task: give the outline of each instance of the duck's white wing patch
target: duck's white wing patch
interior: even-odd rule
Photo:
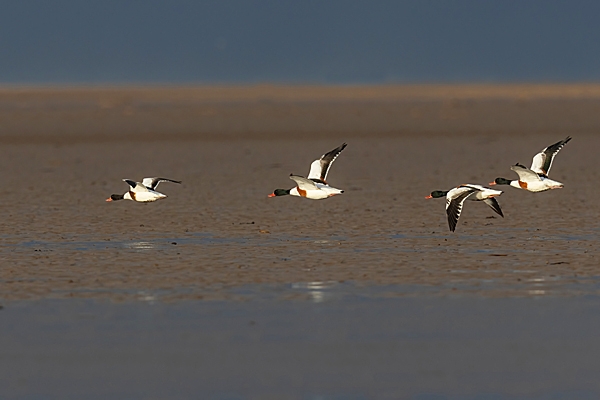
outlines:
[[[543,175],[547,177],[550,171],[554,158],[563,147],[567,143],[572,139],[569,135],[567,138],[545,148],[539,153],[534,156],[530,170]]]
[[[474,193],[478,191],[478,189],[472,188],[465,186],[461,186],[451,190],[447,193],[446,198],[446,209],[448,220],[449,227],[451,231],[455,231],[456,226],[459,218],[461,214],[463,205],[465,200]]]
[[[327,175],[331,165],[348,144],[344,143],[342,145],[329,152],[325,154],[319,159],[314,161],[311,164],[310,170],[308,175],[308,179],[312,179],[324,182],[326,182]]]
[[[294,175],[290,175],[290,179],[294,180],[299,188],[306,191],[311,190],[319,190],[319,189],[313,181],[309,179],[299,176]]]
[[[322,166],[320,158],[319,160],[312,161],[308,177],[310,179],[322,180],[321,178]]]
[[[159,178],[145,178],[142,180],[142,184],[148,188],[152,190],[153,190],[157,187],[160,182]]]
[[[130,187],[130,191],[134,192],[135,193],[142,192],[146,192],[150,190],[143,184],[139,182],[136,182],[132,180],[128,179],[123,179],[123,181],[127,183]]]
[[[535,172],[531,170],[520,164],[515,164],[517,165],[511,166],[511,170],[512,170],[518,174],[520,180],[524,182],[526,182],[541,181],[541,177]]]
[[[164,182],[181,183],[181,181],[178,181],[166,178],[154,177],[150,177],[152,178],[144,178],[142,182],[143,185],[152,190],[155,190],[159,184],[159,183]]]
[[[544,165],[546,160],[546,155],[544,152],[540,152],[534,156],[531,167],[530,169],[535,172],[539,174],[547,174],[547,173],[543,168]]]

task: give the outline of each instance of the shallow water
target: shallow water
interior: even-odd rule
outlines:
[[[0,340],[0,381],[4,398],[54,399],[123,397],[134,399],[152,398],[259,399],[398,399],[500,399],[594,399],[600,392],[598,377],[600,353],[600,309],[598,296],[564,298],[485,298],[469,296],[429,297],[428,291],[413,287],[360,287],[339,283],[304,282],[287,285],[256,285],[235,289],[231,297],[239,301],[186,301],[167,304],[148,294],[135,302],[116,304],[91,300],[50,300],[12,303],[0,312],[1,323]],[[418,292],[418,297],[395,297]]]

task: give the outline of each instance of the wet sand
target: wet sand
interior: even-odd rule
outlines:
[[[0,271],[0,291],[5,299],[81,297],[135,298],[138,291],[159,291],[167,299],[216,297],[227,296],[220,289],[252,284],[326,281],[434,286],[442,292],[467,290],[490,296],[596,293],[600,205],[596,159],[600,141],[600,87],[575,86],[331,88],[255,87],[246,88],[140,89],[3,90],[0,95],[4,217],[1,232],[2,259],[11,266]],[[499,218],[483,204],[467,203],[455,234],[448,231],[443,200],[424,200],[424,196],[436,189],[446,190],[461,183],[486,183],[499,176],[513,178],[509,167],[517,161],[528,165],[536,151],[569,135],[574,138],[556,158],[550,177],[565,183],[565,189],[533,194],[507,187],[499,200],[507,218]],[[329,182],[346,193],[324,201],[265,197],[276,188],[291,188],[290,173],[307,174],[310,161],[344,141],[350,143],[330,171]],[[126,191],[122,178],[138,179],[155,174],[184,181],[181,186],[163,182],[159,189],[170,197],[152,204],[106,203],[108,195]]]

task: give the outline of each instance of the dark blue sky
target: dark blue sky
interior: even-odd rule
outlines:
[[[473,82],[553,82],[600,81],[600,1],[509,0],[434,1],[428,0],[399,1],[305,0],[217,0],[213,1],[121,0],[4,1],[0,10],[0,83],[364,83]]]

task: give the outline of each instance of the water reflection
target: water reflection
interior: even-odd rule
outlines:
[[[539,278],[533,278],[529,279],[529,281],[534,282],[544,282],[547,280],[543,277]]]
[[[147,250],[154,249],[156,245],[152,243],[147,241],[139,241],[137,242],[133,242],[125,244],[125,247],[137,250]]]
[[[137,294],[140,301],[146,302],[149,304],[154,304],[157,300],[157,296],[154,295],[144,291],[139,291]]]
[[[304,282],[292,283],[291,288],[293,289],[305,291],[309,294],[311,300],[316,303],[320,303],[326,300],[330,299],[334,297],[334,293],[328,290],[333,288],[340,283],[336,281],[315,281],[313,282]]]

